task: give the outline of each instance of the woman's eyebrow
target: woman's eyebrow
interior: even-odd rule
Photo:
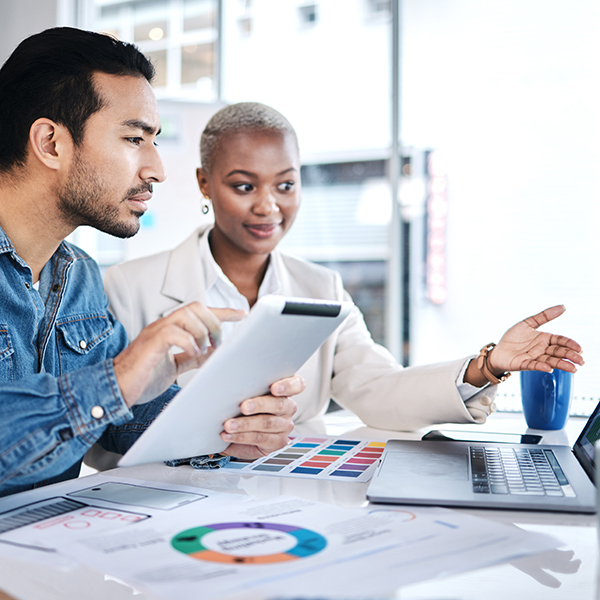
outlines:
[[[295,167],[291,167],[289,168],[284,170],[278,173],[277,172],[277,176],[280,176],[292,171],[297,173],[297,169]]]
[[[225,176],[228,177],[238,174],[244,175],[250,177],[256,177],[256,174],[255,174],[251,172],[240,169],[234,169]]]
[[[230,178],[230,176],[239,174],[244,175],[250,177],[257,177],[257,174],[241,169],[234,169],[225,176]],[[297,172],[297,169],[294,167],[290,167],[276,174],[276,176],[281,176],[289,172]]]

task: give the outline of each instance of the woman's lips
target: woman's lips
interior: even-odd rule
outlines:
[[[254,236],[261,239],[266,239],[272,236],[280,226],[282,224],[278,222],[279,223],[253,224],[245,224],[244,227]]]

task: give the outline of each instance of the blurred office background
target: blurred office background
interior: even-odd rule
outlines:
[[[200,134],[209,116],[226,103],[250,100],[271,104],[289,118],[299,134],[303,168],[303,207],[282,248],[339,270],[377,340],[388,345],[404,364],[418,364],[476,354],[484,343],[497,340],[509,325],[552,304],[564,303],[569,311],[550,328],[582,342],[587,363],[576,376],[574,414],[588,414],[600,397],[600,132],[600,4],[593,0],[189,0],[0,0],[0,60],[4,60],[23,37],[55,25],[70,25],[105,32],[135,43],[153,59],[158,70],[155,86],[164,127],[158,142],[169,178],[158,187],[138,235],[125,242],[83,227],[71,236],[104,266],[174,247],[204,220],[195,179]],[[500,387],[499,409],[517,410],[518,376]],[[398,193],[393,193],[395,173],[400,177]],[[395,132],[399,137],[398,152],[394,152]]]

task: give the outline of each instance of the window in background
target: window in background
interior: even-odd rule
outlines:
[[[254,23],[252,15],[252,9],[253,5],[251,0],[238,0],[237,10],[238,9],[236,17],[238,32],[238,37],[242,38],[250,36],[253,32],[254,28]]]
[[[169,5],[161,0],[143,0],[131,5],[133,16],[133,40],[136,44],[143,43],[149,40],[156,42],[169,38]]]
[[[391,14],[392,8],[391,4],[393,0],[364,0],[366,14],[368,19],[380,19],[389,20]]]
[[[388,256],[388,236],[391,202],[386,175],[387,160],[372,160],[337,163],[303,165],[302,170],[302,205],[294,224],[281,245],[282,249],[291,254],[298,255],[338,271],[342,276],[346,288],[362,311],[370,331],[377,342],[385,343],[385,298],[386,264]]]
[[[122,40],[136,43],[141,50],[152,59],[158,72],[154,84],[158,98],[171,98],[190,99],[203,102],[215,102],[218,94],[218,74],[216,68],[218,37],[218,0],[90,0],[92,8],[91,22],[95,30],[111,34]]]
[[[306,4],[298,7],[299,20],[301,27],[309,27],[316,24],[318,15],[317,10],[317,4]]]

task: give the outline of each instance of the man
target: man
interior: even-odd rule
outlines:
[[[220,334],[220,321],[241,319],[243,312],[224,309],[211,311],[195,302],[148,326],[129,346],[122,326],[109,314],[98,267],[89,256],[63,240],[77,227],[85,224],[119,237],[134,236],[152,193],[152,185],[166,179],[155,145],[160,126],[156,101],[150,85],[155,70],[146,58],[133,46],[104,35],[68,28],[50,29],[23,41],[0,70],[0,281],[2,298],[0,306],[0,496],[78,476],[83,455],[97,441],[106,449],[123,454],[178,390],[176,386],[169,387],[179,374],[204,362]],[[222,438],[230,442],[227,454],[256,457],[286,444],[296,403],[288,397],[303,391],[302,379],[295,377],[273,384],[270,395],[246,400],[240,408],[244,416],[226,421]],[[172,346],[184,349],[175,355]]]

